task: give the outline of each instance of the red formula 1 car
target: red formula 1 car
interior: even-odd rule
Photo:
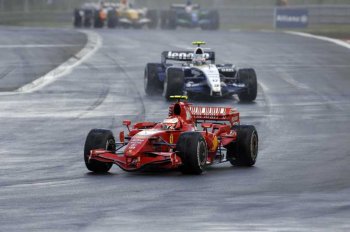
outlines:
[[[98,129],[94,129],[90,131],[86,139],[84,153],[84,158],[86,166],[90,171],[97,172],[108,172],[113,164],[117,165],[122,169],[126,171],[136,171],[148,169],[175,169],[187,174],[201,174],[207,165],[229,161],[232,165],[243,166],[251,166],[255,164],[258,152],[258,135],[254,126],[248,125],[240,125],[239,113],[236,109],[223,107],[211,107],[195,106],[179,99],[187,99],[187,96],[174,96],[177,102],[170,105],[168,117],[162,122],[140,122],[136,123],[131,127],[131,123],[128,119],[122,122],[129,129],[126,136],[124,131],[120,132],[120,142],[116,143],[112,132],[108,130]],[[201,127],[201,131],[196,127],[199,123]]]

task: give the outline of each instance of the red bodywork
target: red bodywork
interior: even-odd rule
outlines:
[[[170,169],[174,169],[181,165],[182,161],[176,152],[176,144],[181,133],[191,131],[199,131],[206,141],[208,152],[207,164],[212,164],[218,162],[223,162],[227,161],[224,152],[225,146],[236,140],[237,136],[236,131],[232,130],[232,126],[239,125],[239,113],[236,109],[224,107],[208,107],[194,106],[186,102],[177,102],[169,106],[169,115],[164,121],[159,123],[153,122],[139,122],[135,124],[129,130],[130,121],[126,120],[122,123],[128,127],[128,133],[125,137],[124,132],[120,132],[120,142],[116,143],[117,149],[113,152],[101,149],[91,150],[89,159],[116,164],[122,169],[126,171],[134,171],[148,167],[152,167]],[[198,123],[201,123],[202,131],[197,129]]]

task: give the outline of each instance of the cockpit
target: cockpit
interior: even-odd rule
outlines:
[[[178,117],[171,117],[173,118],[168,118],[163,121],[162,126],[163,124],[162,129],[167,130],[173,130],[180,129],[182,124]]]
[[[198,47],[194,52],[192,62],[195,65],[202,65],[206,64],[206,60],[203,49],[200,47]]]

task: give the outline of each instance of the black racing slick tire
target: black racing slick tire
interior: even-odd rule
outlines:
[[[189,174],[198,175],[202,173],[205,169],[206,164],[208,155],[208,150],[206,142],[201,133],[197,132],[186,132],[181,134],[176,145],[176,150],[181,158],[183,165],[179,168],[183,174]]]
[[[246,88],[245,91],[242,92],[238,94],[240,101],[245,102],[251,102],[255,100],[257,96],[257,80],[256,73],[254,69],[241,69],[238,71],[238,75],[239,83],[241,83],[245,84]]]
[[[148,23],[148,28],[151,29],[155,29],[157,28],[159,19],[158,18],[158,14],[157,10],[148,10],[147,12],[147,16],[146,16],[150,21],[149,25]]]
[[[83,21],[83,19],[79,9],[75,9],[74,14],[74,27],[78,28],[82,27]]]
[[[184,74],[182,69],[178,68],[171,68],[171,67],[167,69],[166,74],[165,81],[164,79],[163,95],[166,99],[170,99],[170,96],[177,95],[183,95],[184,79]]]
[[[144,75],[144,89],[146,94],[150,96],[155,95],[159,89],[160,90],[162,87],[162,83],[158,78],[158,67],[162,64],[152,63],[148,63],[145,68]]]
[[[94,14],[94,28],[103,28],[104,24],[103,20],[100,18],[99,13],[100,13],[97,9]]]
[[[118,23],[118,17],[116,13],[116,10],[114,9],[108,11],[107,20],[107,27],[112,29],[117,27]]]
[[[232,144],[232,145],[228,147],[228,158],[231,164],[235,166],[253,166],[256,162],[257,157],[258,153],[258,134],[254,126],[250,125],[240,125],[233,128],[237,133],[237,141]]]
[[[89,133],[86,139],[84,150],[84,159],[87,169],[93,172],[100,173],[105,173],[109,171],[113,164],[112,163],[108,163],[102,162],[95,160],[89,160],[90,152],[91,150],[96,149],[104,149],[113,152],[115,152],[116,148],[115,141],[114,137],[111,131],[102,129],[94,129],[89,132]]]
[[[86,28],[90,28],[92,26],[93,16],[94,15],[93,10],[85,10],[84,13],[84,27]]]

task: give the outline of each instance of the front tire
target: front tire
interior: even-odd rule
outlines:
[[[181,95],[183,94],[184,78],[184,74],[182,69],[176,68],[168,68],[166,72],[166,76],[164,82],[163,92],[163,96],[167,99],[174,95]]]
[[[95,11],[94,18],[94,28],[103,28],[104,24],[103,20],[100,18],[99,13],[100,13],[99,11]]]
[[[87,169],[93,172],[100,173],[105,173],[109,171],[113,164],[112,163],[108,163],[102,162],[95,160],[89,160],[90,152],[91,150],[98,149],[104,149],[113,152],[116,150],[115,141],[114,137],[111,131],[107,130],[99,129],[94,129],[89,132],[89,133],[86,139],[84,150],[84,159]]]
[[[208,155],[208,150],[206,142],[201,133],[197,132],[186,132],[181,134],[178,141],[176,145],[176,149],[178,153],[182,160],[183,164],[180,169],[183,174],[193,174],[198,175],[202,173],[205,169],[206,164]]]
[[[144,75],[144,89],[146,94],[150,96],[154,95],[157,91],[158,89],[162,89],[161,88],[162,83],[159,81],[158,76],[158,68],[159,64],[153,63],[148,63],[145,68]]]
[[[247,102],[251,102],[255,100],[257,96],[257,79],[256,74],[254,69],[240,69],[238,72],[239,81],[240,83],[244,83],[246,87],[246,89],[245,91],[238,94],[240,101]]]
[[[107,27],[113,29],[114,27],[115,29],[118,23],[118,18],[116,14],[116,11],[113,9],[109,11],[108,12]]]
[[[231,144],[228,148],[228,156],[231,164],[235,166],[253,166],[256,162],[257,157],[258,153],[258,134],[254,126],[248,125],[242,125],[234,127],[237,133],[237,140],[235,144]]]

